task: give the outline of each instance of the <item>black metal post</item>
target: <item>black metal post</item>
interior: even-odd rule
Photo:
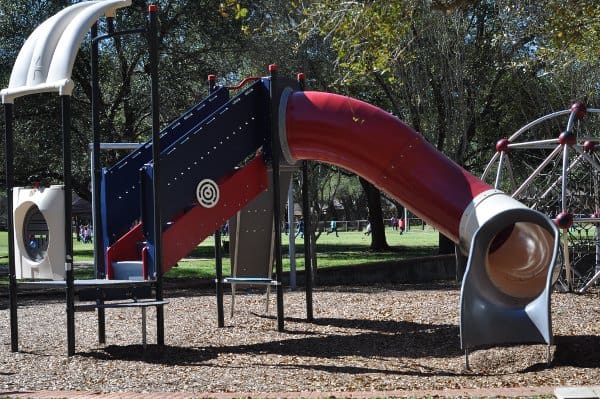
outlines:
[[[14,128],[13,103],[4,103],[5,117],[5,162],[6,184],[7,206],[7,215],[9,270],[9,299],[10,317],[11,339],[11,348],[12,352],[18,352],[18,318],[17,287],[14,242],[13,198],[12,191],[14,184],[14,152],[13,145]]]
[[[220,228],[214,232],[215,246],[215,258],[216,280],[217,311],[218,323],[218,327],[224,327],[224,316],[223,293],[223,284],[222,261],[221,232]]]
[[[153,4],[148,6],[149,18],[149,38],[151,86],[152,112],[152,136],[153,158],[153,183],[154,215],[153,219],[154,229],[154,252],[156,276],[156,300],[162,302],[163,298],[162,229],[162,219],[160,209],[160,123],[159,114],[160,108],[158,66],[158,58],[157,15],[158,7]],[[156,309],[157,315],[157,345],[164,345],[164,308],[158,305]]]
[[[273,195],[274,244],[277,287],[277,319],[278,331],[284,331],[284,314],[282,274],[281,224],[280,183],[280,167],[279,163],[280,155],[279,130],[279,92],[277,86],[277,65],[273,64],[269,66],[270,78],[270,120],[272,173]]]
[[[218,327],[224,327],[224,298],[222,266],[222,257],[221,234],[220,228],[214,232],[215,244],[215,255],[216,285],[217,315]],[[208,75],[208,87],[209,95],[215,91],[216,87],[216,75]]]
[[[93,228],[96,233],[94,236],[94,254],[95,278],[102,279],[105,277],[105,265],[104,248],[100,207],[101,199],[100,191],[101,179],[100,156],[100,110],[99,67],[99,49],[97,41],[92,40],[91,55],[91,83],[92,131],[93,141],[91,167],[92,167],[92,181],[93,201],[94,223]],[[106,343],[105,324],[105,309],[101,306],[97,307],[98,327],[98,341],[102,344]],[[91,27],[91,35],[92,39],[96,38],[98,34],[97,22]],[[98,305],[102,305],[104,301],[100,294],[96,301]]]
[[[313,286],[312,259],[312,236],[309,199],[308,190],[309,185],[308,180],[308,161],[303,160],[302,163],[302,199],[304,226],[304,247],[305,269],[306,310],[307,314],[307,321],[314,321],[313,308],[313,296],[312,298]],[[301,72],[297,77],[301,92],[305,90],[305,75]]]
[[[72,185],[71,162],[72,157],[71,150],[71,95],[61,95],[62,134],[63,136],[63,171],[64,191],[65,239],[66,304],[67,320],[67,351],[69,357],[75,355],[75,322],[74,293],[73,252],[72,220]]]

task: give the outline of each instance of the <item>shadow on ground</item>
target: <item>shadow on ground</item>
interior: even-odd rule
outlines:
[[[149,345],[144,349],[142,345],[110,345],[100,349],[87,352],[78,353],[79,356],[101,360],[110,361],[114,360],[129,361],[139,361],[152,364],[188,366],[201,365],[208,361],[217,357],[219,352],[210,347],[204,348],[185,347]]]
[[[433,369],[423,364],[404,370],[393,370],[317,361],[318,359],[332,359],[350,356],[387,359],[392,358],[416,360],[429,357],[450,358],[461,356],[458,327],[453,325],[432,325],[407,322],[328,318],[316,320],[316,324],[361,331],[357,333],[336,334],[283,339],[270,342],[242,345],[195,347],[158,346],[150,345],[144,350],[141,345],[111,346],[78,355],[103,360],[139,361],[154,364],[188,366],[203,366],[222,355],[228,354],[257,356],[256,361],[268,366],[269,361],[265,356],[282,356],[314,358],[316,361],[284,366],[336,373],[360,374],[377,373],[419,376],[443,376],[478,375],[471,372]],[[547,368],[564,367],[593,368],[600,366],[600,336],[555,336],[556,351],[551,365],[544,363],[534,364],[518,372],[520,373],[537,372]]]
[[[554,342],[556,346],[556,349],[553,362],[553,366],[566,366],[582,368],[595,368],[600,367],[600,336],[582,335],[584,336],[555,336]]]
[[[92,352],[80,353],[81,356],[96,358],[102,360],[115,360],[138,361],[169,365],[200,365],[223,354],[291,356],[330,359],[347,356],[393,358],[455,357],[461,354],[458,336],[460,331],[456,325],[432,325],[398,321],[348,320],[331,318],[317,320],[316,324],[361,331],[356,333],[350,332],[344,334],[334,333],[328,335],[304,336],[253,344],[225,346],[210,346],[203,348],[166,346],[162,348],[154,345],[148,346],[145,352],[140,345],[122,346],[109,346]],[[376,370],[353,368],[355,373],[366,372],[375,372]],[[303,367],[321,369],[321,364],[303,365]]]

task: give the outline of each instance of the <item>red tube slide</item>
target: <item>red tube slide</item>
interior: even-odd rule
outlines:
[[[280,141],[284,158],[291,163],[300,160],[316,160],[336,165],[362,176],[394,198],[460,246],[462,252],[468,255],[477,232],[488,231],[487,240],[477,240],[479,259],[469,260],[484,269],[488,279],[502,294],[518,298],[534,298],[546,289],[548,274],[556,248],[557,231],[546,226],[547,218],[476,178],[439,152],[420,135],[397,118],[375,106],[344,96],[318,92],[302,92],[284,91],[280,108]]]
[[[285,114],[285,131],[282,137],[284,154],[296,160],[311,159],[336,165],[362,176],[397,200],[455,242],[459,242],[459,224],[464,211],[477,195],[491,188],[447,158],[412,129],[397,118],[379,108],[358,100],[339,95],[317,92],[293,92],[288,96]]]

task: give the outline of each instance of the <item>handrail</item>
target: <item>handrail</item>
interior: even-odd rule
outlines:
[[[229,90],[237,90],[241,88],[245,85],[251,82],[253,82],[261,79],[261,77],[248,77],[246,78],[245,78],[235,86],[227,86],[225,87]]]

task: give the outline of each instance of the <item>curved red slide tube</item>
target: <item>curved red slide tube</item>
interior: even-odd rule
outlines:
[[[334,93],[308,92],[292,92],[288,97],[285,112],[285,136],[289,153],[295,160],[316,160],[336,165],[362,176],[397,200],[455,242],[459,242],[459,224],[464,211],[477,195],[492,188],[449,159],[431,145],[419,134],[396,117],[370,104]]]

